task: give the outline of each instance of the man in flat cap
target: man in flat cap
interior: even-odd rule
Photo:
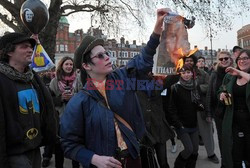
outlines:
[[[35,39],[30,38],[23,34],[19,33],[8,33],[1,37],[0,42],[0,120],[0,168],[40,168],[41,166],[40,146],[55,142],[57,130],[56,125],[56,118],[54,108],[50,94],[37,74],[29,68],[34,47],[36,43]]]
[[[145,75],[152,71],[153,63],[153,57],[159,44],[159,40],[162,29],[163,18],[167,15],[169,9],[157,9],[157,19],[154,30],[147,44],[142,50],[140,54],[136,56],[124,67],[113,70],[109,55],[103,47],[104,43],[103,39],[97,39],[91,36],[85,37],[78,48],[75,53],[74,61],[76,68],[83,70],[88,78],[83,90],[73,97],[69,102],[64,113],[61,118],[60,132],[62,145],[64,149],[65,156],[81,163],[83,167],[107,167],[118,168],[125,167],[130,168],[132,167],[141,168],[140,153],[138,139],[141,139],[144,134],[145,130],[144,122],[139,103],[136,96],[136,88],[133,84],[133,81],[145,77]]]

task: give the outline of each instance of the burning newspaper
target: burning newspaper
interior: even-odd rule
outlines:
[[[191,20],[189,20],[175,13],[170,12],[164,19],[164,23],[163,27],[164,27],[161,37],[160,44],[157,51],[156,55],[156,60],[154,66],[154,73],[157,74],[175,74],[176,72],[176,68],[181,65],[178,65],[179,61],[182,57],[187,56],[190,50],[190,44],[188,40],[188,34],[187,29],[193,27],[195,23],[195,19],[193,16]]]

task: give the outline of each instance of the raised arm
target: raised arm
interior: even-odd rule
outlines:
[[[158,47],[160,41],[160,37],[162,30],[163,20],[170,10],[171,9],[164,8],[162,9],[158,9],[157,12],[157,19],[154,28],[153,32],[150,37],[149,41],[148,41],[146,46],[142,49],[141,53],[133,58],[127,65],[126,68],[129,69],[136,69],[138,79],[141,75],[143,77],[147,73],[152,71],[153,63],[153,56],[154,56],[156,52],[156,48]]]
[[[232,67],[228,67],[227,69],[226,67],[226,72],[227,72],[232,75],[235,76],[239,76],[243,78],[248,82],[250,81],[250,74],[246,72],[242,71]]]

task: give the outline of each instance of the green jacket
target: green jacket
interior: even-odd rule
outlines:
[[[225,112],[222,125],[222,154],[223,164],[224,164],[226,168],[233,168],[232,149],[233,144],[232,133],[233,113],[234,106],[233,93],[233,86],[235,83],[237,78],[238,77],[227,74],[224,78],[222,85],[219,90],[218,93],[218,97],[222,91],[223,93],[223,87],[222,89],[223,84],[226,88],[228,93],[230,93],[232,96],[232,105],[225,106]],[[247,83],[246,94],[246,103],[248,108],[249,114],[250,112],[250,82]]]

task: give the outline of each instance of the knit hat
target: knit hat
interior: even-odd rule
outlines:
[[[0,38],[0,50],[4,49],[5,48],[11,44],[18,44],[26,41],[30,42],[31,46],[32,44],[33,49],[36,44],[36,40],[25,35],[26,34],[18,33],[9,33],[7,34],[6,34]]]
[[[87,53],[93,49],[94,47],[99,45],[103,46],[104,44],[104,40],[102,39],[98,39],[92,36],[86,36],[82,41],[78,48],[76,50],[74,56],[74,63],[76,68],[80,69],[83,62],[83,58],[86,56],[86,52]]]

